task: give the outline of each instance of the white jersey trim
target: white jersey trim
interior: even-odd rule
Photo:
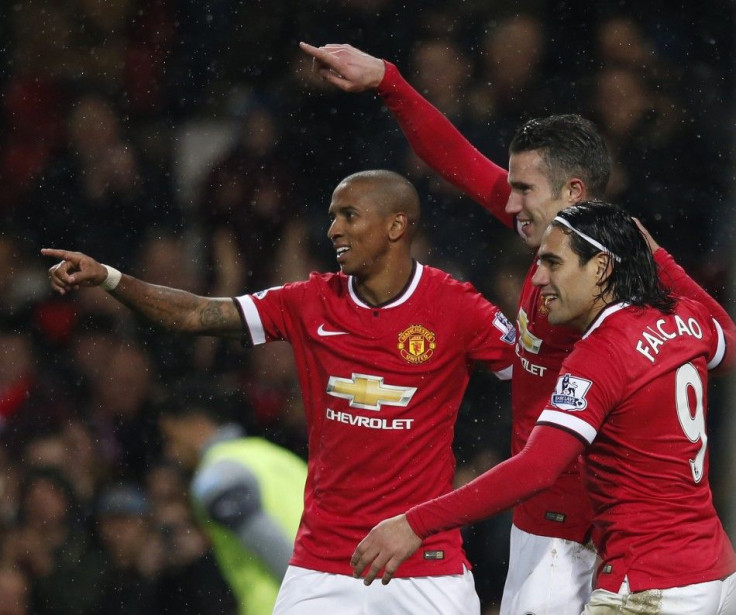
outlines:
[[[504,369],[493,373],[498,379],[503,381],[512,379],[513,365],[512,365]]]
[[[582,339],[586,338],[604,322],[604,320],[616,312],[629,306],[630,304],[626,302],[622,302],[607,307],[601,311],[594,322],[587,331],[583,334]]]
[[[250,295],[234,297],[241,307],[245,319],[245,323],[249,330],[252,343],[254,346],[266,343],[265,330],[259,314],[254,302]]]
[[[726,352],[726,340],[721,325],[714,318],[713,321],[716,327],[718,339],[716,351],[710,362],[708,362],[707,367],[710,370],[715,369],[722,361]]]
[[[570,414],[560,411],[550,409],[546,409],[540,414],[537,423],[551,423],[575,432],[587,441],[590,445],[597,435],[597,430],[584,420]]]
[[[412,296],[418,285],[422,275],[423,269],[423,265],[417,262],[413,278],[404,293],[392,302],[384,305],[381,305],[379,309],[384,309],[396,307],[406,302]],[[348,288],[350,296],[355,303],[359,306],[368,309],[376,309],[376,306],[369,305],[360,299],[355,290],[354,285],[354,277],[349,275],[348,282]]]

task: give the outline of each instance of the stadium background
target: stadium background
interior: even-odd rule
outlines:
[[[207,294],[230,295],[304,277],[310,269],[335,269],[326,237],[326,210],[332,188],[345,175],[365,168],[391,168],[406,174],[418,186],[424,205],[424,231],[416,256],[473,282],[512,317],[520,279],[530,258],[518,240],[428,170],[412,154],[374,94],[346,95],[317,82],[296,43],[347,42],[391,61],[487,155],[504,164],[512,131],[526,118],[558,112],[579,112],[596,121],[607,138],[616,164],[608,196],[640,217],[663,245],[734,314],[734,6],[732,2],[520,1],[273,0],[269,2],[224,0],[29,0],[0,6],[0,415],[0,588],[0,613],[228,613],[233,605],[187,508],[186,478],[166,460],[155,419],[156,409],[182,382],[224,399],[236,422],[305,454],[299,396],[288,347],[277,345],[246,354],[237,344],[172,337],[140,324],[99,290],[60,299],[50,295],[41,247],[75,248],[144,279]],[[507,389],[480,372],[471,385],[457,433],[460,483],[506,456],[509,429]],[[711,476],[719,508],[732,538],[736,538],[734,378],[711,386]],[[507,516],[466,530],[480,595],[491,613],[505,575]]]

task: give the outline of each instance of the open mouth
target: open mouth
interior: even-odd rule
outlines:
[[[529,235],[530,229],[532,222],[531,220],[517,220],[520,229],[525,235]]]

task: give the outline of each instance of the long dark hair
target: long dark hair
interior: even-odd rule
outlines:
[[[612,260],[612,271],[602,286],[599,298],[609,295],[615,302],[624,301],[636,306],[651,306],[665,313],[673,312],[676,301],[669,290],[661,283],[653,256],[645,238],[630,215],[616,205],[599,201],[585,201],[564,209],[557,214],[575,229],[596,241],[610,252],[609,256]],[[560,222],[552,221],[553,225],[569,236],[571,249],[579,257],[581,266],[601,252],[599,248]]]

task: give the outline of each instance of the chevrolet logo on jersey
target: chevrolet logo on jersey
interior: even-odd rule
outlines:
[[[382,405],[390,405],[404,407],[408,405],[417,389],[413,387],[405,387],[386,385],[382,377],[353,373],[351,379],[330,376],[327,387],[327,393],[336,397],[350,400],[349,407],[378,411]]]
[[[542,340],[533,335],[529,330],[529,321],[526,312],[520,308],[517,322],[519,330],[519,341],[526,351],[534,354],[538,354],[542,344]]]

